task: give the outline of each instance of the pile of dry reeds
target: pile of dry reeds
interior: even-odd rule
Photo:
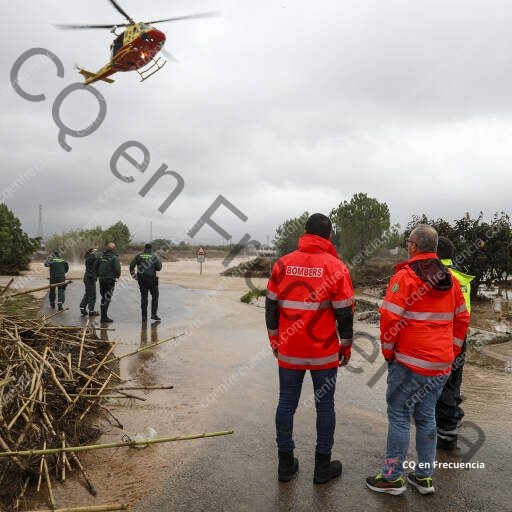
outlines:
[[[97,438],[101,433],[96,423],[101,415],[107,412],[104,401],[120,383],[117,360],[113,355],[115,344],[98,338],[92,328],[52,325],[45,316],[36,321],[0,315],[0,451],[12,451],[59,448],[67,446],[79,446]],[[82,472],[91,491],[95,492],[76,454],[72,452],[26,457],[8,457],[0,459],[0,508],[16,509],[30,484],[39,489],[43,483],[47,487],[50,501],[54,507],[51,478],[66,479],[66,471],[76,468]]]

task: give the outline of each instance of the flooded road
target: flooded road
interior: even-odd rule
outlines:
[[[462,434],[470,444],[484,443],[470,458],[485,464],[485,469],[439,469],[435,474],[436,495],[420,496],[412,487],[401,497],[376,495],[366,489],[364,479],[378,470],[384,454],[387,425],[385,413],[385,373],[381,355],[362,360],[358,373],[343,374],[336,391],[337,424],[333,454],[343,462],[343,477],[322,486],[313,485],[315,430],[315,412],[310,397],[313,391],[310,378],[306,377],[295,424],[296,455],[300,462],[299,475],[287,484],[278,483],[274,423],[278,386],[276,361],[268,351],[263,309],[239,303],[240,292],[225,292],[214,297],[205,290],[190,290],[170,285],[161,285],[161,323],[141,327],[138,288],[133,281],[117,296],[109,311],[115,330],[102,332],[110,339],[122,339],[116,353],[121,354],[184,330],[187,334],[162,357],[158,358],[159,347],[122,360],[121,369],[124,378],[131,374],[138,375],[138,385],[174,385],[174,390],[141,391],[132,393],[148,400],[110,407],[124,427],[124,431],[112,425],[101,441],[119,441],[124,432],[140,432],[147,426],[154,428],[159,437],[234,429],[235,435],[152,446],[142,450],[124,448],[89,453],[83,460],[98,490],[97,498],[88,495],[79,478],[54,487],[59,506],[94,504],[117,501],[130,502],[134,512],[200,511],[205,510],[240,511],[335,511],[344,510],[381,511],[512,511],[512,495],[509,482],[512,463],[512,375],[467,365],[464,371],[463,393],[465,397],[466,427]],[[83,288],[79,281],[68,288],[67,304],[73,307],[59,316],[63,323],[80,323],[78,305]],[[470,446],[466,445],[460,455],[437,454],[439,462],[460,462]],[[377,335],[376,328],[360,323],[355,329]],[[359,347],[372,353],[371,343],[361,338]],[[414,460],[414,442],[410,443],[410,458]]]

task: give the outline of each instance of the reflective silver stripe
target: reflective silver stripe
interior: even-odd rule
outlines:
[[[405,310],[406,309],[399,306],[388,301],[383,301],[381,307],[399,315],[402,315]]]
[[[427,361],[402,354],[395,352],[395,359],[400,362],[407,363],[417,367],[422,368],[434,370],[444,370],[450,368],[452,362],[435,362]]]
[[[324,301],[320,303],[316,302],[295,301],[285,300],[279,300],[279,306],[290,309],[309,310],[314,310],[330,308],[330,301]]]
[[[266,297],[272,300],[273,300],[277,301],[278,299],[277,293],[273,292],[269,290],[267,290],[266,293]]]
[[[454,337],[453,340],[453,344],[459,347],[463,347],[462,346],[465,340]]]
[[[383,350],[393,350],[395,345],[395,343],[382,343],[381,345]]]
[[[422,312],[404,311],[402,317],[415,320],[420,320],[424,321],[429,320],[452,321],[454,316],[453,313],[428,312]]]
[[[354,298],[353,296],[347,299],[335,301],[331,301],[332,306],[336,309],[343,308],[351,306],[354,302]]]
[[[353,339],[351,338],[349,339],[340,339],[340,345],[344,347],[349,346],[351,346],[353,342]]]
[[[279,332],[279,330],[277,329],[267,329],[268,335],[271,336],[277,336]]]
[[[320,365],[327,364],[332,362],[336,362],[340,359],[337,353],[332,355],[320,358],[303,358],[287,356],[280,353],[279,352],[278,357],[279,360],[290,364],[305,365]]]
[[[463,304],[456,308],[454,314],[457,315],[467,310],[466,304]]]

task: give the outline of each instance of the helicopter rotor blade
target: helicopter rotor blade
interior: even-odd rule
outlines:
[[[117,11],[125,17],[130,23],[130,24],[134,24],[135,22],[132,17],[128,15],[126,11],[114,0],[110,0],[111,3]]]
[[[62,30],[69,29],[110,29],[116,27],[123,27],[131,25],[124,22],[124,24],[81,24],[77,25],[69,24],[54,24],[53,26],[58,29]]]
[[[163,48],[159,51],[167,58],[167,60],[178,63],[179,61],[172,53],[167,50]]]
[[[166,22],[171,22],[184,20],[198,18],[196,19],[203,18],[217,17],[221,15],[221,11],[208,11],[210,12],[205,12],[182,16],[163,19],[155,20],[147,22],[148,24],[152,24]]]

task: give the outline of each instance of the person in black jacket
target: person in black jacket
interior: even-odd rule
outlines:
[[[152,251],[152,247],[149,243],[144,246],[144,252],[134,257],[130,264],[129,270],[132,277],[138,280],[141,298],[142,322],[147,321],[148,291],[151,295],[151,319],[158,321],[162,319],[157,315],[159,291],[158,288],[158,278],[156,272],[162,270],[162,264],[159,258]]]
[[[121,267],[119,258],[115,251],[116,245],[110,241],[102,253],[97,259],[95,265],[95,271],[99,281],[100,289],[100,305],[101,317],[100,321],[103,323],[109,323],[114,321],[108,317],[108,310],[114,291],[116,280],[121,276]]]
[[[97,258],[97,250],[95,247],[88,249],[84,257],[85,261],[85,271],[83,279],[85,287],[85,292],[80,304],[80,310],[83,315],[97,316],[99,313],[95,311],[96,297],[96,285],[97,277],[95,271],[95,266]],[[87,306],[89,310],[87,313]]]
[[[50,285],[65,282],[65,275],[69,269],[69,265],[62,257],[58,250],[54,250],[52,254],[48,256],[44,263],[45,267],[49,267],[50,277]],[[62,312],[65,299],[65,291],[66,285],[50,288],[49,295],[50,307],[55,308],[55,297],[56,293],[54,289],[58,288],[58,310]]]

